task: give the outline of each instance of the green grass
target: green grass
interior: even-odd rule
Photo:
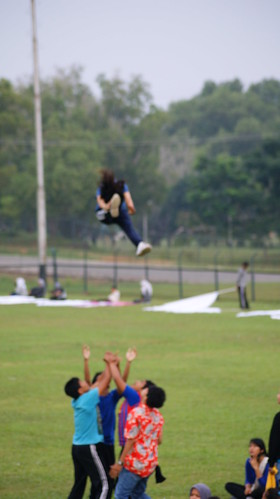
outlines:
[[[237,303],[236,295],[227,296],[223,296],[216,304],[224,310],[221,315],[181,315],[143,312],[140,305],[125,308],[73,309],[40,308],[30,305],[0,307],[1,340],[0,363],[1,383],[0,498],[12,498],[66,498],[72,485],[73,473],[70,451],[73,431],[73,416],[69,398],[64,395],[63,388],[65,381],[73,375],[83,376],[81,349],[82,343],[88,343],[92,349],[91,372],[102,369],[102,356],[105,350],[119,351],[123,357],[128,346],[137,346],[138,357],[132,366],[130,380],[148,377],[166,389],[167,401],[162,410],[165,420],[163,443],[158,452],[163,474],[168,478],[164,483],[156,485],[153,477],[149,480],[148,493],[155,499],[178,499],[188,497],[187,491],[194,482],[203,481],[209,485],[213,493],[225,498],[224,483],[230,480],[242,482],[249,438],[258,436],[267,441],[273,416],[277,410],[276,397],[279,386],[279,322],[266,317],[236,319]],[[272,286],[261,288],[261,295],[254,308],[279,308],[279,299],[270,291],[274,301],[269,302],[265,294]],[[154,303],[178,298],[176,287],[162,286],[161,294]],[[128,300],[138,289],[127,285],[123,298]],[[1,295],[10,281],[7,275],[0,283]],[[210,291],[203,286],[196,286],[196,293]],[[73,297],[79,295],[73,284]],[[105,292],[105,286],[98,291]]]

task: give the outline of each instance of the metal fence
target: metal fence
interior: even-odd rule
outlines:
[[[176,265],[169,266],[150,264],[149,259],[145,257],[142,261],[144,263],[138,265],[119,262],[116,254],[112,262],[93,261],[88,259],[86,251],[83,259],[77,260],[62,258],[57,259],[55,251],[47,261],[47,274],[48,282],[69,278],[78,279],[81,283],[81,291],[88,292],[89,282],[108,282],[111,286],[117,288],[122,282],[135,282],[146,279],[153,283],[172,284],[177,286],[179,299],[184,297],[184,287],[193,284],[206,284],[209,291],[218,290],[234,285],[236,280],[236,272],[219,268],[218,264],[214,264],[212,269],[206,268],[189,268],[182,265],[180,257]],[[0,256],[0,275],[9,274],[27,276],[37,276],[39,265],[36,257],[24,256]],[[280,274],[255,273],[253,262],[251,262],[250,278],[251,298],[253,302],[256,298],[256,283],[280,283]]]

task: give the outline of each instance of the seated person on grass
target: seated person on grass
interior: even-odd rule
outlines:
[[[51,292],[50,299],[53,300],[66,300],[67,298],[67,294],[65,290],[58,281],[55,284],[54,288]]]
[[[248,496],[255,499],[262,499],[266,484],[268,474],[269,466],[265,445],[262,439],[258,438],[252,438],[249,443],[249,453],[250,457],[245,461],[245,485],[243,485],[231,482],[226,483],[225,488],[229,494],[237,499],[244,499]]]
[[[43,278],[39,278],[38,281],[38,286],[32,288],[30,292],[29,291],[29,296],[32,296],[36,298],[42,298],[45,296],[46,288],[46,284],[44,279]]]
[[[23,296],[27,296],[28,294],[28,292],[26,284],[25,279],[21,277],[17,277],[15,283],[15,288],[11,295]]]
[[[189,495],[190,499],[210,499],[211,495],[211,492],[208,486],[203,483],[196,483],[198,484],[193,485],[190,490],[190,494]]]

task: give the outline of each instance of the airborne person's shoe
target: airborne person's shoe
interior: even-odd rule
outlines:
[[[119,194],[115,193],[112,197],[111,199],[110,212],[112,218],[117,218],[119,215],[119,209],[121,202],[121,198]]]
[[[136,251],[136,256],[142,256],[148,253],[152,250],[152,246],[149,244],[142,241],[138,244]]]

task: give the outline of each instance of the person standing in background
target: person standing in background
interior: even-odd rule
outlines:
[[[247,270],[249,266],[249,263],[245,261],[246,262],[243,262],[241,267],[238,271],[238,273],[236,283],[237,288],[238,292],[240,305],[241,309],[249,309],[249,305],[246,293],[246,289],[248,277]]]

